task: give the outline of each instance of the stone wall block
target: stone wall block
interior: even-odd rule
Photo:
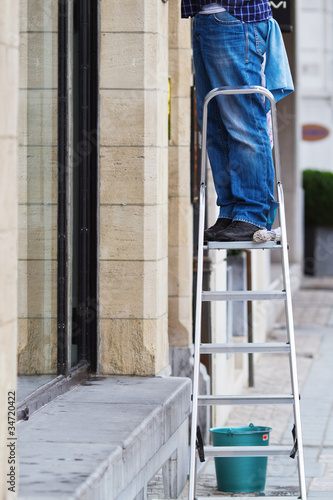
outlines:
[[[154,99],[153,103],[151,98],[146,101],[146,107],[147,111],[145,114],[145,127],[147,131],[153,135],[155,142],[156,146],[167,148],[168,144],[168,90],[163,90],[156,93],[154,91],[152,96],[150,96]],[[165,149],[165,153],[167,156],[167,149]]]
[[[158,262],[150,261],[146,262],[138,261],[101,261],[100,266],[101,275],[100,279],[101,299],[101,318],[155,318],[160,316],[167,311],[167,298],[165,288],[161,284],[166,279],[167,271],[167,259],[162,259]]]
[[[178,296],[173,297],[169,295],[169,342],[171,347],[187,347],[193,342],[192,335],[192,313],[191,296],[186,296],[182,297]]]
[[[100,346],[100,372],[104,374],[154,375],[167,364],[167,360],[160,357],[159,352],[167,352],[167,349],[162,349],[158,344],[161,340],[166,337],[163,333],[165,330],[166,314],[158,318],[149,320],[145,319],[117,319],[101,320],[100,329],[101,327]]]
[[[8,108],[8,102],[11,105],[7,112],[3,113],[3,117],[0,121],[0,137],[14,137],[16,133],[17,121],[17,105],[15,97],[15,93],[18,86],[18,75],[15,71],[17,49],[0,44],[0,84],[2,90],[0,96],[0,109],[4,110],[4,109]]]
[[[157,374],[169,365],[169,350],[168,327],[168,314],[167,309],[157,320],[156,325],[148,321],[145,323],[144,336],[145,342],[149,337],[156,347],[155,364],[155,374]],[[165,305],[167,308],[167,294],[165,294]]]
[[[110,0],[105,0],[101,2],[101,32],[133,32],[143,31],[145,26],[145,12],[142,6],[142,0],[123,0],[121,3]]]
[[[144,118],[144,91],[130,90],[107,90],[101,89],[100,96],[101,143],[102,146],[139,146],[144,144],[144,127],[136,127],[137,123],[143,124]],[[151,137],[147,138],[148,145],[155,145]]]
[[[149,183],[151,196],[148,202],[152,203],[156,203],[155,188],[157,169],[155,168],[156,164],[156,154],[157,152],[155,148],[150,148],[148,153],[146,148],[138,146],[130,148],[106,147],[101,147],[100,154],[100,174],[102,181],[100,187],[100,200],[101,204],[140,204],[144,202],[145,198],[144,174],[146,169],[148,172],[146,181]]]
[[[144,38],[148,36],[152,37],[154,35],[141,33],[130,33],[124,32],[122,33],[102,33],[100,58],[101,64],[101,77],[100,84],[103,89],[109,88],[130,89],[144,89],[144,65],[146,58],[152,59],[154,54],[143,51]],[[152,43],[151,45],[150,45],[152,53],[154,49]]]
[[[100,261],[100,294],[101,318],[128,318],[133,319],[137,318],[141,319],[145,317],[150,318],[156,318],[158,315],[156,308],[156,288],[157,262],[129,261],[119,261]],[[149,279],[149,286],[145,285]]]
[[[183,97],[190,98],[191,88],[193,84],[192,73],[192,53],[191,49],[186,49],[180,50],[177,48],[169,49],[169,73],[171,77],[171,93],[172,97]]]
[[[166,36],[159,34],[155,41],[155,45],[157,48],[154,55],[155,55],[154,66],[157,69],[154,71],[146,64],[145,72],[146,76],[145,80],[146,86],[149,86],[152,82],[156,81],[158,87],[166,92],[168,92],[169,63],[168,40]],[[150,41],[148,37],[145,41],[145,51],[148,51]]]
[[[175,98],[171,98],[171,114],[172,118],[171,135],[171,144],[186,145],[190,144],[191,125],[190,124],[190,99],[181,97],[177,97]]]
[[[10,103],[10,111],[4,114],[6,126],[6,134],[14,138],[17,132],[18,110],[16,95],[17,90],[19,85],[19,81],[18,72],[16,71],[17,61],[17,48],[12,46],[6,49],[6,57],[5,62],[6,66],[5,77],[5,84],[7,87],[7,92],[4,93],[7,103]]]
[[[174,245],[177,243],[181,246],[187,246],[191,241],[191,234],[192,228],[191,211],[188,210],[188,206],[189,202],[188,198],[182,197],[170,197],[169,202],[169,241],[170,245]]]
[[[101,146],[127,146],[127,147],[144,145],[147,146],[162,146],[167,145],[168,108],[167,93],[157,90],[146,91],[134,90],[101,90]]]
[[[166,89],[168,74],[168,68],[167,51],[163,51],[159,50],[159,44],[166,44],[165,39],[158,34],[154,33],[103,33],[101,39],[101,65],[102,67],[100,84],[102,88],[141,89],[151,89],[162,88]]]
[[[6,71],[6,63],[8,47],[0,43],[0,82],[2,91],[0,94],[0,103],[1,109],[5,109],[7,98],[7,90],[8,92],[7,84],[5,79]],[[0,137],[3,138],[7,136],[7,129],[6,118],[4,115],[0,122]]]
[[[17,194],[16,189],[16,184],[17,180],[16,175],[17,173],[15,167],[17,157],[16,142],[14,138],[0,138],[0,161],[1,169],[0,192],[0,213],[3,214],[1,225],[1,231],[9,230],[11,231],[17,227],[17,209],[16,205],[13,205],[13,199],[16,199]]]
[[[0,479],[0,496],[1,500],[7,500],[15,498],[15,494],[9,493],[6,474],[9,473],[7,440],[8,438],[8,391],[16,392],[16,359],[17,355],[16,350],[16,321],[12,319],[9,323],[0,326],[0,378],[1,382],[0,401],[0,441],[1,445],[0,452],[0,469],[2,472]]]
[[[192,292],[192,272],[193,268],[191,250],[193,249],[190,245],[182,247],[170,245],[169,246],[169,296],[186,296],[190,299]]]
[[[190,191],[191,187],[190,176],[190,150],[189,146],[178,147],[176,146],[169,146],[169,196],[172,197],[180,196],[187,197],[190,201]]]
[[[155,33],[157,32],[167,36],[168,26],[168,5],[154,0],[124,0],[120,3],[109,0],[104,0],[101,3],[101,28],[102,32],[135,32],[142,31]]]
[[[151,205],[162,204],[166,204],[168,199],[167,180],[167,153],[165,148],[148,147],[116,148],[101,147],[101,177],[103,181],[100,188],[100,198],[101,204],[140,204],[145,203]]]
[[[148,262],[145,264],[146,270],[144,277],[144,289],[150,293],[144,293],[144,317],[149,318],[152,304],[157,318],[167,313],[168,307],[168,289],[167,285],[168,281],[168,260],[166,256],[155,262]],[[150,296],[151,292],[154,297],[154,301],[152,303]]]
[[[16,228],[11,229],[13,230],[0,231],[0,267],[1,285],[4,292],[2,299],[0,302],[0,327],[5,324],[11,322],[16,316],[16,307],[17,303],[16,298],[16,281],[12,279],[16,274],[16,267],[17,265],[16,260],[17,256],[16,251],[16,240],[15,236],[16,232]]]
[[[153,17],[153,19],[157,19],[157,29],[160,34],[165,37],[166,42],[168,43],[168,35],[169,13],[169,4],[162,2],[156,2],[153,0],[149,0],[145,2],[146,17],[147,21],[146,26],[149,27],[149,17]]]
[[[166,257],[166,252],[167,230],[163,230],[166,226],[166,222],[167,216],[166,211],[167,207],[162,205],[155,206],[121,205],[104,206],[102,205],[100,209],[101,237],[101,259],[114,260],[120,257],[123,260],[157,260]]]
[[[181,0],[169,0],[169,49],[176,49],[180,51],[185,49],[189,49],[191,46],[191,24],[190,20],[181,18]]]
[[[13,47],[18,48],[19,44],[18,34],[19,30],[19,6],[17,0],[9,2],[1,2],[2,12],[0,23],[0,44],[6,45],[8,47]]]

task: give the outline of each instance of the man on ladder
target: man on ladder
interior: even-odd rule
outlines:
[[[271,152],[271,142],[267,127],[267,113],[269,106],[259,94],[246,95],[219,96],[210,103],[207,134],[207,146],[219,207],[219,215],[215,224],[205,231],[205,241],[243,241],[252,240],[252,236],[257,230],[265,228],[270,229],[274,219],[277,204],[274,199],[274,170]],[[270,84],[270,88],[276,100],[294,90],[281,34],[278,25],[273,19],[268,0],[182,0],[182,17],[194,17],[193,30],[193,52],[198,120],[201,125],[203,101],[207,93],[216,87],[265,86],[266,75]]]
[[[203,462],[206,457],[263,456],[284,455],[297,458],[300,493],[300,499],[307,500],[296,360],[296,350],[293,320],[284,201],[281,177],[277,129],[276,101],[294,90],[280,28],[273,19],[268,0],[182,0],[182,17],[194,17],[193,32],[193,50],[198,119],[202,129],[202,165],[200,193],[194,356],[189,484],[188,499],[194,500],[196,492],[197,457]],[[293,404],[294,424],[292,430],[293,446],[256,447],[203,446],[198,427],[198,405],[270,404]],[[199,394],[199,370],[201,354],[238,353],[287,353],[289,357],[290,375],[292,394],[262,395]],[[201,343],[202,303],[206,301],[259,300],[276,300],[285,300],[285,310],[287,339],[282,343],[231,342],[213,343]],[[250,290],[243,292],[223,290],[203,290],[203,271],[204,250],[239,248],[255,250],[261,248],[281,250],[283,290]],[[207,151],[211,164],[219,209],[218,221],[204,233],[205,209],[205,179]],[[271,229],[277,207],[281,226],[280,240],[272,246],[269,241],[258,245],[257,236],[251,241],[259,229]],[[274,163],[272,157],[272,144],[267,125],[267,113],[271,108],[274,142]],[[277,204],[274,198],[274,175],[276,179]]]

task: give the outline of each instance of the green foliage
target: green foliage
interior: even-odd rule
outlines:
[[[321,171],[308,169],[303,172],[303,185],[305,196],[305,226],[316,226],[333,227],[333,172]]]

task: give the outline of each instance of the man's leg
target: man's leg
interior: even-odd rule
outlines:
[[[212,234],[217,230],[227,226],[232,221],[234,201],[231,190],[229,166],[228,134],[222,121],[216,99],[212,99],[208,107],[207,140],[207,149],[212,170],[214,183],[217,196],[217,203],[220,208],[219,218],[226,220],[218,220],[212,229]],[[195,82],[198,123],[202,126],[203,103],[206,95],[213,87],[206,69],[201,47],[201,18],[206,16],[197,16],[194,23],[193,42],[193,54],[195,70]]]
[[[232,219],[253,224],[259,227],[265,227],[269,211],[274,201],[273,195],[274,187],[274,172],[269,138],[267,131],[265,111],[259,95],[221,96],[217,98],[220,120],[225,128],[225,143],[228,149],[228,168],[227,172],[234,205],[232,211]],[[242,23],[226,12],[216,15],[200,16],[200,29],[196,29],[196,42],[206,73],[211,88],[219,86],[261,85],[260,71],[265,49],[265,27],[267,33],[267,23],[249,24]],[[216,157],[210,158],[214,178],[225,175],[226,166],[221,162],[213,164]],[[218,198],[218,204],[223,207],[223,189],[215,182]],[[222,170],[224,174],[218,173]]]

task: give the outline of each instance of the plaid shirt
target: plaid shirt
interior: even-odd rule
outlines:
[[[259,22],[272,17],[272,12],[269,4],[269,0],[182,0],[181,9],[181,16],[185,18],[194,16],[201,10],[203,5],[207,5],[213,3],[218,3],[228,11],[233,16],[244,22]]]

